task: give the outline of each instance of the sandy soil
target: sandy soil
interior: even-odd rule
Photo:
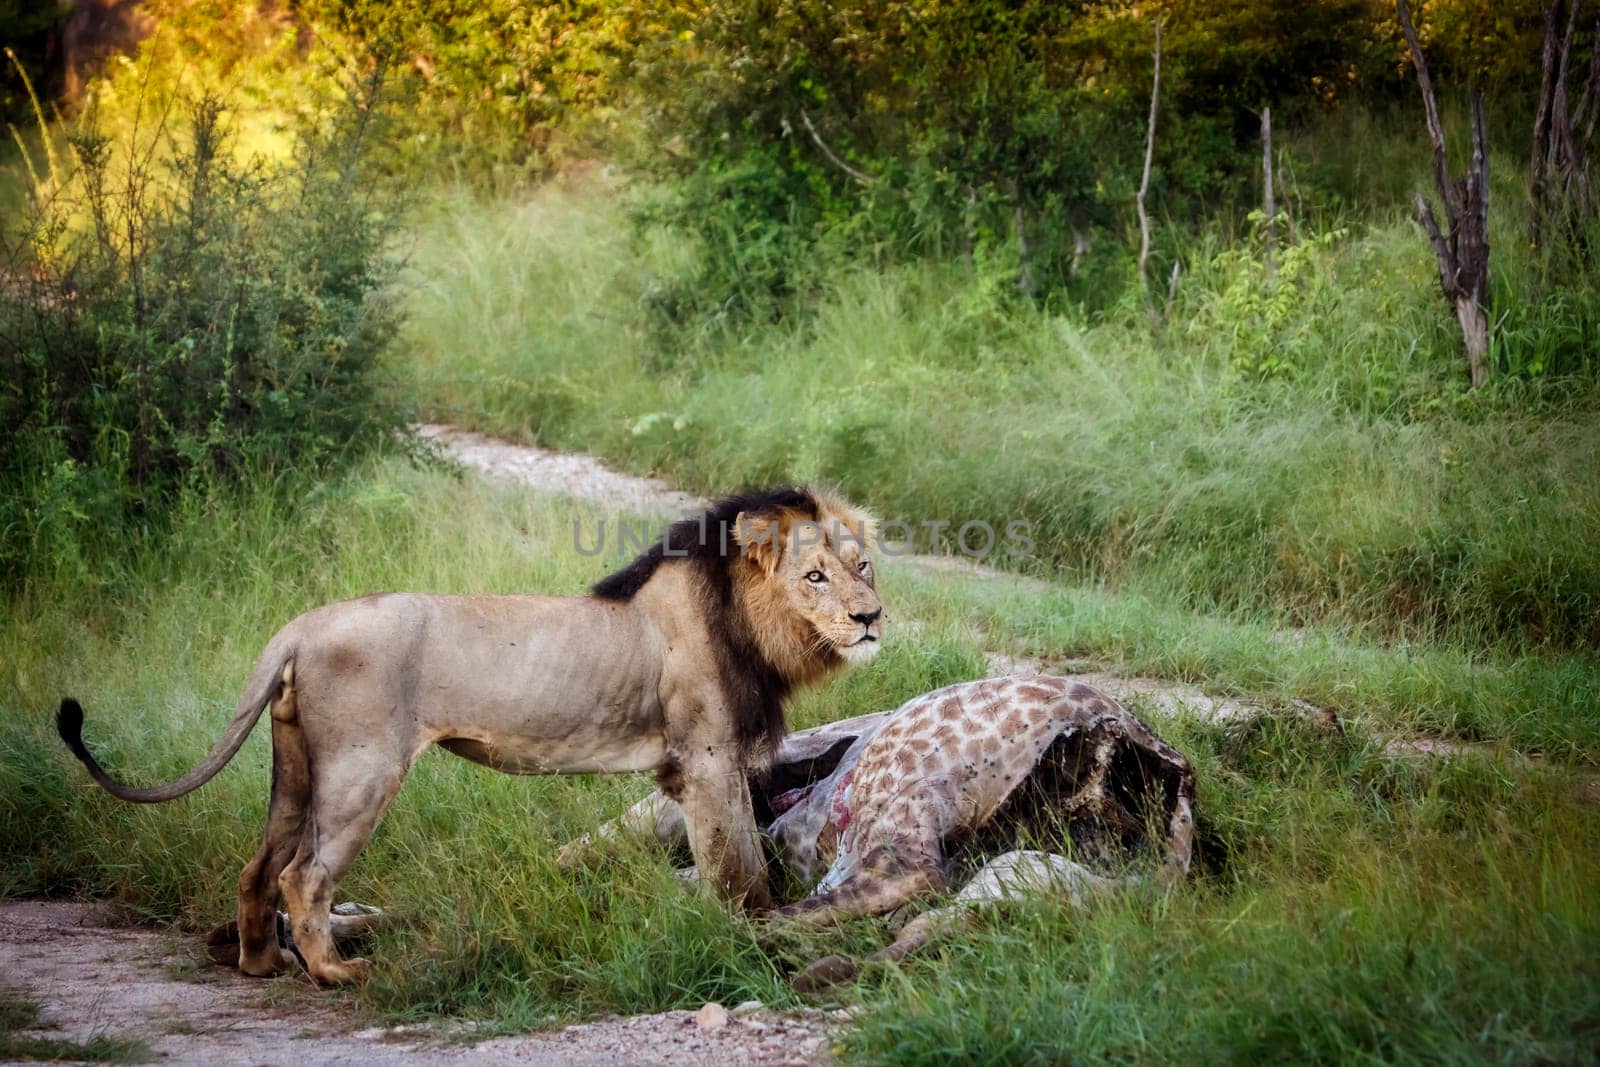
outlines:
[[[830,1029],[841,1021],[817,1010],[804,1016],[778,1015],[747,1005],[730,1012],[716,1008],[609,1019],[547,1032],[466,1042],[460,1032],[423,1027],[363,1028],[353,1018],[346,995],[284,985],[294,979],[252,980],[208,963],[196,938],[167,930],[113,925],[95,906],[57,901],[0,902],[0,991],[41,1006],[37,1036],[83,1042],[96,1035],[143,1040],[162,1064],[291,1064],[297,1067],[352,1064],[629,1065],[817,1064],[829,1061]]]
[[[544,492],[563,493],[609,508],[632,510],[649,515],[682,516],[705,508],[707,501],[676,489],[657,479],[631,476],[612,471],[592,457],[554,452],[532,446],[519,445],[485,435],[440,424],[422,424],[412,427],[416,436],[435,445],[442,454],[493,482],[517,485]]]

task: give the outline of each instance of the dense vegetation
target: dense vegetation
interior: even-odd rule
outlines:
[[[799,724],[875,709],[986,670],[986,650],[1114,666],[1285,706],[1295,697],[1338,708],[1347,730],[1331,738],[1271,719],[1229,728],[1182,716],[1158,723],[1199,769],[1202,864],[1191,887],[1082,915],[1049,903],[997,916],[938,951],[838,994],[867,1008],[850,1051],[892,1062],[1172,1059],[1584,1059],[1600,1045],[1600,901],[1593,768],[1600,755],[1600,306],[1593,208],[1530,242],[1529,163],[1545,16],[1537,5],[1434,0],[1415,10],[1459,166],[1469,86],[1489,97],[1490,380],[1469,390],[1457,327],[1411,201],[1434,192],[1419,99],[1391,7],[1369,1],[1175,0],[1171,3],[781,2],[230,4],[151,3],[156,35],[77,80],[55,66],[65,23],[0,5],[0,28],[42,94],[37,109],[11,67],[0,103],[19,128],[1,187],[7,258],[0,271],[0,578],[10,607],[0,631],[0,893],[83,893],[196,925],[224,916],[266,803],[264,734],[213,785],[173,806],[132,809],[88,790],[53,738],[47,712],[66,691],[84,699],[104,762],[146,781],[174,774],[206,748],[264,638],[299,609],[377,588],[577,592],[607,564],[568,552],[576,503],[493,491],[413,458],[393,432],[411,412],[607,459],[705,492],[790,478],[829,480],[889,518],[1031,522],[1033,556],[989,560],[1045,579],[1041,588],[886,570],[887,598],[907,627],[881,662],[800,701]],[[639,780],[509,780],[435,754],[421,764],[345,890],[403,914],[360,1001],[387,1016],[474,1013],[509,1025],[756,996],[783,1004],[792,963],[883,935],[877,923],[806,936],[752,925],[678,889],[668,866],[645,855],[578,879],[554,870],[553,846],[638,795]],[[1137,213],[1158,19],[1163,68],[1148,194],[1152,250],[1141,286]],[[1396,734],[1486,742],[1458,760],[1414,763],[1384,749]],[[1569,93],[1579,115],[1594,30],[1575,19]],[[1276,213],[1263,214],[1261,109],[1272,108]]]
[[[291,465],[314,468],[330,457],[371,446],[398,424],[397,407],[380,386],[376,365],[398,322],[388,293],[394,266],[382,247],[388,227],[362,184],[362,159],[381,79],[375,76],[321,129],[306,127],[285,163],[240,160],[233,151],[227,109],[215,96],[137,104],[127,135],[116,139],[93,124],[80,127],[68,140],[61,160],[46,139],[49,174],[34,172],[32,204],[19,231],[5,235],[10,268],[0,279],[0,422],[8,428],[0,448],[0,579],[12,583],[65,570],[87,571],[94,546],[116,548],[120,526],[132,531],[160,519],[172,499],[217,481]]]

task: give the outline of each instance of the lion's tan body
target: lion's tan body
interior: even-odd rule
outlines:
[[[585,597],[377,595],[318,608],[291,621],[267,644],[231,727],[207,761],[168,788],[135,791],[109,779],[83,748],[73,725],[62,734],[101,784],[126,800],[167,800],[200,784],[230,759],[264,706],[271,708],[274,752],[272,796],[263,848],[240,876],[240,968],[250,974],[276,974],[290,964],[274,934],[280,888],[307,968],[319,981],[342,982],[360,975],[366,961],[340,961],[327,927],[333,893],[423,750],[437,743],[464,757],[513,774],[655,771],[683,807],[696,863],[705,882],[725,897],[759,909],[768,906],[765,872],[745,778],[753,752],[747,690],[765,678],[771,700],[877,648],[882,622],[859,519],[836,500],[808,495],[817,513],[802,518],[840,521],[857,534],[797,547],[779,541],[709,560],[641,559],[612,594]],[[787,508],[737,514],[788,532]]]
[[[636,601],[622,604],[592,599],[524,596],[439,597],[391,594],[322,607],[292,622],[273,643],[294,648],[296,701],[304,710],[335,699],[394,706],[383,741],[413,756],[431,743],[442,742],[462,756],[514,774],[652,770],[662,765],[668,746],[665,706],[673,694],[695,690],[698,680],[715,675],[703,626],[676,617],[675,604],[688,601],[681,575],[664,574]],[[321,722],[301,714],[316,747],[353,729],[371,729],[340,715]]]

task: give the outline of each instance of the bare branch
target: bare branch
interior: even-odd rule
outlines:
[[[1530,192],[1533,202],[1533,213],[1530,225],[1530,237],[1533,244],[1539,243],[1545,182],[1547,178],[1549,155],[1551,98],[1557,47],[1557,17],[1559,1],[1546,4],[1544,11],[1545,22],[1542,49],[1542,76],[1538,106],[1536,112],[1533,133],[1530,166]]]
[[[852,166],[837,155],[822,139],[804,108],[800,112],[804,124],[813,141],[823,153],[833,164],[855,180],[863,184],[870,185],[875,184],[875,178]]]
[[[1541,93],[1534,130],[1530,175],[1530,240],[1536,246],[1543,243],[1545,227],[1558,222],[1567,238],[1582,250],[1588,245],[1582,234],[1582,215],[1596,206],[1592,179],[1585,158],[1600,105],[1600,22],[1596,28],[1596,40],[1576,109],[1569,110],[1569,82],[1581,0],[1553,0],[1545,6]],[[1563,1],[1566,5],[1564,27],[1559,30]]]
[[[1141,244],[1138,262],[1138,269],[1141,291],[1145,297],[1147,308],[1154,309],[1150,302],[1147,275],[1147,268],[1150,246],[1150,227],[1146,204],[1152,164],[1158,107],[1162,49],[1162,36],[1163,20],[1158,17],[1155,23],[1154,64],[1145,153],[1142,176],[1136,203],[1141,233]]]
[[[1472,160],[1463,179],[1455,182],[1450,175],[1443,132],[1432,84],[1406,0],[1395,0],[1399,18],[1409,46],[1424,104],[1428,131],[1432,146],[1435,184],[1442,199],[1448,232],[1442,232],[1427,197],[1419,192],[1415,201],[1418,219],[1434,250],[1442,291],[1455,312],[1461,326],[1471,385],[1475,389],[1486,380],[1488,369],[1488,267],[1489,247],[1487,226],[1488,160],[1484,102],[1481,90],[1471,91]],[[1566,116],[1551,106],[1546,128],[1552,128]],[[1547,11],[1547,25],[1553,25],[1554,15]]]
[[[1459,196],[1449,179],[1445,142],[1435,94],[1424,56],[1405,0],[1396,0],[1399,19],[1411,53],[1416,75],[1423,98],[1427,127],[1432,145],[1435,180],[1441,195],[1445,200],[1447,214],[1453,216],[1461,210]]]
[[[1271,113],[1270,106],[1264,106],[1260,114],[1262,150],[1263,194],[1263,207],[1265,219],[1265,253],[1264,262],[1266,279],[1269,289],[1275,282],[1275,247],[1276,243],[1275,222],[1276,212],[1274,194]]]
[[[1464,199],[1463,217],[1457,224],[1459,231],[1456,250],[1458,265],[1468,277],[1464,287],[1475,301],[1487,308],[1489,275],[1488,206],[1489,181],[1485,99],[1481,88],[1473,88],[1470,98],[1472,147],[1471,164],[1463,185]]]
[[[1422,193],[1416,193],[1415,203],[1418,219],[1434,250],[1442,293],[1448,299],[1453,300],[1459,290],[1456,281],[1457,269],[1454,256],[1436,221],[1431,204]]]
[[[1596,127],[1596,121],[1600,116],[1600,17],[1594,25],[1590,64],[1578,105],[1573,117],[1574,126],[1583,129],[1581,144],[1586,147],[1592,143]]]
[[[1567,0],[1568,7],[1566,24],[1556,59],[1555,79],[1550,102],[1551,124],[1559,135],[1569,139],[1572,126],[1568,110],[1568,77],[1570,58],[1575,36],[1580,0]]]

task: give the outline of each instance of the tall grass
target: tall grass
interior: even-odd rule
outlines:
[[[1514,1058],[1580,1056],[1597,1038],[1600,833],[1579,802],[1572,764],[1529,765],[1492,754],[1427,766],[1385,755],[1380,741],[1388,731],[1446,727],[1449,708],[1471,709],[1471,731],[1591,762],[1600,751],[1593,701],[1600,665],[1578,658],[1518,661],[1447,646],[1383,647],[1320,629],[1289,643],[1263,622],[1197,616],[1146,599],[919,573],[889,562],[882,571],[887,603],[901,622],[881,659],[799,699],[792,718],[798,726],[880,708],[985,670],[984,647],[1124,662],[1131,668],[1210,680],[1273,706],[1297,694],[1337,703],[1347,718],[1342,738],[1270,722],[1227,728],[1185,718],[1156,721],[1195,763],[1200,784],[1199,865],[1192,883],[1169,898],[1143,894],[1089,917],[1050,904],[998,914],[903,970],[879,970],[836,996],[867,1011],[850,1047],[866,1059],[1054,1062],[1066,1058]],[[600,516],[568,501],[493,490],[473,480],[396,459],[369,463],[307,495],[269,484],[188,501],[164,541],[147,543],[100,582],[57,580],[22,593],[0,623],[0,893],[83,894],[198,928],[231,915],[237,872],[255,848],[267,801],[268,736],[261,730],[212,784],[169,806],[124,806],[93,787],[52,735],[51,709],[68,692],[87,704],[87,740],[116,775],[147,782],[172,776],[210,746],[260,646],[284,620],[317,603],[379,589],[577,592],[612,563],[572,551],[572,521]],[[421,760],[340,894],[389,908],[399,920],[371,949],[380,967],[358,1002],[385,1018],[467,1014],[510,1029],[608,1012],[693,1007],[707,999],[793,1004],[785,975],[821,952],[859,952],[889,936],[879,922],[803,934],[750,923],[683,888],[666,857],[631,853],[590,874],[558,871],[553,848],[614,813],[650,787],[643,777],[511,778],[433,751]]]
[[[1468,395],[1426,244],[1401,215],[1323,230],[1286,254],[1277,289],[1266,297],[1258,247],[1196,246],[1193,273],[1155,337],[1138,315],[1090,320],[999,299],[952,263],[848,268],[821,279],[808,310],[772,322],[716,317],[666,327],[651,302],[695,254],[664,231],[633,232],[606,191],[551,188],[518,203],[458,203],[425,228],[413,261],[417,288],[400,364],[442,417],[660,472],[701,490],[793,477],[831,480],[893,518],[1032,522],[1040,571],[1096,580],[1207,611],[1265,613],[1287,626],[1323,619],[1389,636],[1441,634],[1473,643],[1594,647],[1600,635],[1600,481],[1600,429],[1593,376],[1565,377],[1554,387],[1506,377],[1498,395]]]
[[[849,1039],[850,1059],[873,1063],[1053,1064],[1067,1062],[1433,1062],[1583,1060],[1593,1055],[1600,976],[1593,962],[1600,922],[1593,894],[1581,886],[1594,878],[1593,855],[1572,854],[1566,832],[1582,814],[1517,803],[1513,791],[1484,788],[1483,772],[1399,787],[1410,801],[1334,797],[1325,786],[1356,768],[1337,756],[1301,776],[1295,791],[1256,786],[1256,803],[1277,814],[1270,822],[1281,861],[1301,863],[1298,875],[1246,866],[1174,900],[1139,899],[1086,916],[1048,905],[985,921],[981,930],[940,954],[883,979],[884,1002]],[[1461,804],[1504,829],[1441,833],[1431,812]],[[1315,765],[1328,758],[1296,751],[1295,758]],[[1397,816],[1398,826],[1383,827],[1378,811]],[[1512,811],[1501,821],[1493,813],[1509,801]]]

